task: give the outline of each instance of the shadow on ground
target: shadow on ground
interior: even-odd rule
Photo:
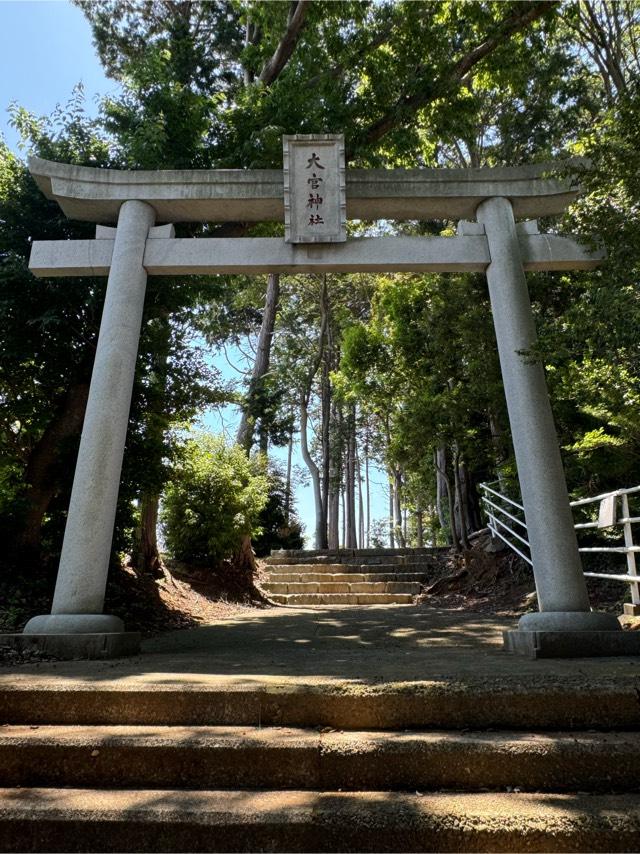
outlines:
[[[38,673],[42,679],[80,678],[84,680],[113,681],[127,680],[132,685],[196,685],[218,681],[245,685],[257,682],[274,685],[349,684],[371,685],[392,684],[399,686],[425,682],[477,684],[486,680],[559,682],[582,680],[587,674],[601,680],[627,680],[640,677],[640,658],[553,660],[534,661],[508,655],[502,649],[501,630],[513,627],[514,620],[455,610],[409,606],[340,607],[295,609],[289,608],[251,609],[213,624],[169,633],[144,641],[142,656],[114,661],[41,663],[13,669],[13,675]]]

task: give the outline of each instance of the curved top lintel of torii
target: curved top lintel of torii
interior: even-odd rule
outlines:
[[[283,175],[282,170],[249,170],[239,169],[130,171],[77,166],[31,157],[28,168],[45,196],[58,202],[67,218],[99,223],[115,223],[122,202],[133,199],[148,202],[156,211],[156,222],[251,222],[284,220]],[[507,197],[511,202],[517,219],[532,219],[561,213],[580,193],[576,180],[567,175],[568,166],[579,166],[585,163],[576,159],[507,168],[454,169],[348,169],[346,173],[347,219],[377,220],[446,219],[474,219],[478,205],[489,197]]]

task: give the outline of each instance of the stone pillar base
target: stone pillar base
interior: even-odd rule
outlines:
[[[137,632],[91,633],[69,633],[56,632],[49,634],[0,634],[0,646],[24,652],[37,651],[60,660],[82,660],[111,659],[135,655],[140,652],[141,635]]]
[[[573,658],[615,656],[640,656],[640,632],[628,631],[536,631],[516,630],[503,632],[504,649],[510,653],[534,659],[543,658]]]
[[[623,613],[628,616],[640,616],[640,604],[625,603],[623,607]]]
[[[534,632],[617,632],[621,631],[621,626],[617,617],[610,613],[594,611],[540,611],[526,614],[519,619],[518,626],[519,631]]]
[[[124,633],[125,629],[123,621],[116,616],[104,614],[48,614],[33,617],[27,623],[23,631],[25,635],[82,634],[93,634],[98,633],[103,634]]]

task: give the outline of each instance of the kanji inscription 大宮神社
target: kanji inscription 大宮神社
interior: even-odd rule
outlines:
[[[285,241],[293,243],[341,242],[346,240],[346,215],[344,137],[340,135],[296,135],[283,137],[284,162]]]

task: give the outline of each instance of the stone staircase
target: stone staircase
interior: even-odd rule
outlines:
[[[412,604],[424,584],[432,580],[433,570],[448,549],[430,548],[410,549],[364,549],[354,550],[276,551],[267,558],[267,575],[261,587],[273,602],[294,606],[307,606]]]
[[[640,772],[640,717],[636,686],[605,681],[582,689],[565,678],[542,686],[534,683],[441,686],[427,681],[411,692],[406,686],[321,686],[267,687],[249,679],[242,688],[196,683],[180,689],[163,681],[123,685],[115,673],[109,683],[102,677],[61,684],[50,678],[31,684],[4,682],[0,694],[0,850],[7,852],[394,851],[486,852],[637,851],[640,845]]]

